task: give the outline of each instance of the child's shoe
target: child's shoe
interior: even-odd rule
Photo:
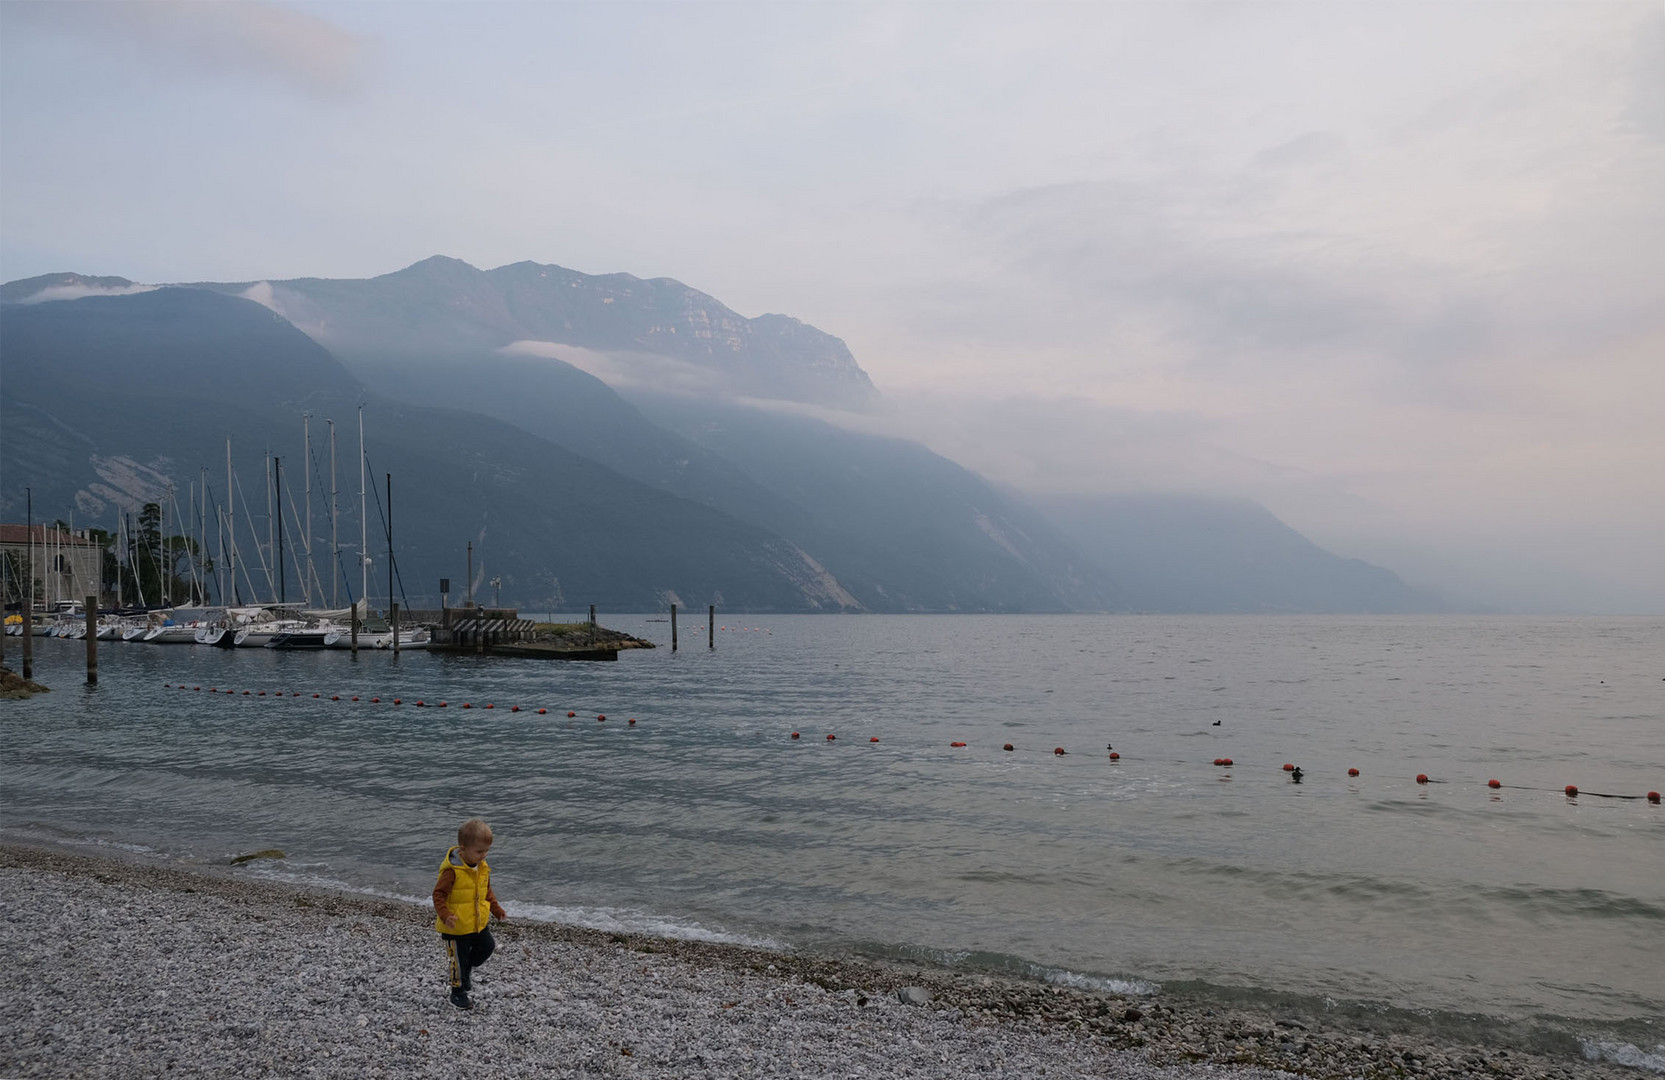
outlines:
[[[451,988],[449,1000],[451,1005],[461,1010],[469,1010],[473,1008],[473,1004],[466,991],[460,987]]]

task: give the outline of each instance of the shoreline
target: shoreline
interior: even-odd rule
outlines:
[[[516,918],[494,926],[499,952],[481,972],[477,1009],[461,1014],[444,1003],[443,957],[424,904],[246,878],[234,867],[183,866],[8,840],[0,843],[0,897],[14,913],[4,931],[6,1027],[0,1034],[0,1073],[9,1076],[142,1075],[189,1072],[363,1076],[452,1075],[457,1055],[472,1056],[480,1076],[518,1075],[532,1068],[561,1076],[1091,1076],[1188,1080],[1219,1076],[1412,1077],[1638,1078],[1652,1073],[1611,1063],[1473,1043],[1424,1031],[1379,1031],[1282,1003],[1259,1009],[1181,992],[1121,996],[951,970],[606,931]],[[924,1005],[905,1004],[898,994],[911,987],[930,996]]]

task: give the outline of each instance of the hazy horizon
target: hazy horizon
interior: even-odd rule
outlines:
[[[844,339],[886,399],[879,421],[1009,488],[1055,495],[1177,490],[1255,499],[1330,551],[1386,565],[1414,584],[1508,610],[1665,612],[1665,48],[1665,9],[1657,3],[1506,5],[411,4],[12,4],[0,6],[0,280],[66,270],[149,282],[376,276],[440,253],[486,268],[524,260],[679,280],[750,316],[779,311]]]

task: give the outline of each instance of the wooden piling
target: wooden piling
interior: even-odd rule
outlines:
[[[96,596],[88,596],[85,600],[87,667],[86,683],[90,686],[98,683],[97,638],[97,615],[98,609]]]
[[[672,604],[670,610],[671,647],[674,654],[678,646],[677,625],[677,604]]]
[[[714,618],[714,605],[708,606],[708,648],[714,650],[715,616]]]

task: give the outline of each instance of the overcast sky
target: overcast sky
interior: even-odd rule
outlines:
[[[376,275],[440,252],[485,268],[522,260],[680,279],[747,315],[782,311],[842,337],[916,436],[1002,484],[1048,491],[1183,489],[1254,497],[1321,544],[1472,598],[1523,607],[1665,611],[1665,3],[1095,4],[33,4],[0,2],[0,278],[67,270],[153,281]]]

